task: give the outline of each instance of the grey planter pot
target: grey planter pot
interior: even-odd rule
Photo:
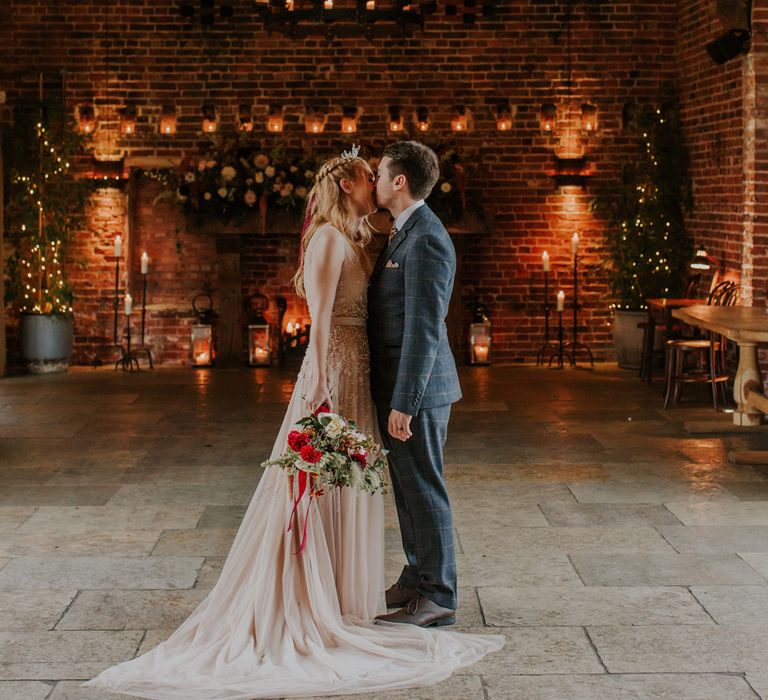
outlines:
[[[35,314],[22,314],[20,321],[19,336],[21,356],[29,371],[34,374],[41,374],[66,371],[68,367],[73,345],[73,321],[72,316]]]
[[[647,311],[635,311],[617,310],[614,312],[613,333],[614,345],[618,361],[619,367],[627,369],[639,369],[642,350],[643,330],[637,327],[638,323],[647,320]]]

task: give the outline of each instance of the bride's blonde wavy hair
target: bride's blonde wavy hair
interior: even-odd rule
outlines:
[[[351,209],[349,198],[341,187],[341,179],[347,179],[351,184],[372,176],[372,170],[365,160],[357,156],[344,155],[330,159],[323,164],[317,173],[315,183],[307,197],[306,223],[300,244],[301,248],[299,266],[292,280],[297,294],[302,298],[306,298],[304,283],[304,269],[305,253],[309,243],[319,228],[327,223],[335,227],[351,242],[362,260],[365,246],[371,241],[373,230],[365,217],[357,229],[353,228],[354,213]]]

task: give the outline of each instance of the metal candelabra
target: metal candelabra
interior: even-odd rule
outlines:
[[[591,366],[594,366],[594,360],[591,350],[587,344],[578,341],[578,311],[579,307],[578,268],[578,252],[574,252],[574,257],[573,280],[574,280],[573,303],[573,340],[566,345],[570,355],[570,364],[574,367],[577,363],[577,354],[579,350],[584,350],[588,355]]]
[[[544,363],[546,355],[549,349],[556,346],[556,343],[550,341],[550,334],[549,319],[551,307],[549,299],[549,286],[548,282],[549,274],[549,270],[544,270],[544,307],[545,329],[545,336],[543,345],[538,349],[536,364],[541,365]]]

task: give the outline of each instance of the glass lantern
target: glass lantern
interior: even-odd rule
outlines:
[[[206,324],[194,324],[191,328],[191,338],[192,362],[194,367],[211,367],[213,363],[213,329],[212,325]]]
[[[475,310],[474,321],[470,324],[469,337],[470,365],[486,365],[490,364],[491,341],[491,323],[487,315],[487,309],[483,304],[477,303]]]
[[[258,293],[250,296],[249,303],[248,348],[249,366],[271,366],[271,343],[270,326],[264,314],[269,304],[269,299],[265,295]]]

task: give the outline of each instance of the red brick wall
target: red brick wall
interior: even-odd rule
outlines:
[[[610,357],[609,298],[602,265],[602,227],[588,212],[589,192],[556,191],[547,174],[554,151],[575,156],[584,148],[599,178],[614,177],[634,149],[634,135],[621,131],[622,104],[657,100],[675,76],[676,6],[671,0],[619,3],[573,2],[573,78],[570,134],[567,115],[565,0],[533,0],[497,4],[497,14],[468,27],[441,8],[414,36],[365,39],[292,39],[266,33],[250,14],[251,0],[236,0],[234,19],[218,19],[211,29],[178,17],[177,2],[62,2],[10,0],[1,11],[0,38],[7,49],[8,104],[34,92],[38,69],[53,77],[64,71],[65,96],[72,106],[95,99],[100,125],[94,141],[98,153],[121,152],[132,158],[196,154],[205,142],[199,131],[203,100],[216,103],[223,130],[234,130],[238,104],[252,104],[257,121],[254,136],[268,148],[276,145],[325,151],[341,149],[339,125],[343,105],[351,101],[363,110],[357,139],[376,151],[386,142],[387,105],[400,104],[407,115],[422,103],[430,109],[433,121],[430,141],[459,144],[471,156],[470,195],[481,202],[488,218],[488,231],[465,242],[463,303],[468,307],[476,296],[489,306],[494,327],[494,361],[532,360],[542,337],[540,254],[547,248],[553,263],[553,293],[561,286],[571,301],[570,237],[575,229],[582,235],[584,340],[590,342],[598,357]],[[131,217],[132,292],[138,306],[138,257],[145,246],[151,257],[149,332],[163,362],[185,362],[191,298],[207,280],[215,284],[214,240],[180,229],[181,257],[177,252],[174,213],[152,203],[144,182],[136,182]],[[113,269],[101,248],[121,225],[120,204],[95,217],[74,252],[88,257],[88,271],[75,272],[79,305],[77,360],[88,361],[111,336],[110,297]],[[282,238],[243,239],[244,286],[258,284],[270,294],[286,293],[295,254]],[[301,113],[316,103],[330,112],[325,135],[309,137],[302,132]],[[126,139],[116,133],[116,111],[127,99],[138,107],[138,134]],[[598,106],[599,131],[583,144],[575,122],[582,101]],[[456,104],[466,105],[474,116],[471,131],[456,138],[447,127]],[[163,104],[174,104],[179,115],[178,134],[168,138],[157,133],[157,121]],[[287,130],[278,136],[263,131],[270,102],[285,104]],[[556,137],[540,132],[538,113],[542,102],[558,103],[559,121]],[[508,99],[515,112],[510,132],[495,131],[494,104]],[[106,92],[105,37],[110,45],[109,96]],[[725,129],[726,156],[732,153],[732,130]],[[737,168],[727,159],[728,172]]]

